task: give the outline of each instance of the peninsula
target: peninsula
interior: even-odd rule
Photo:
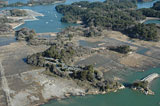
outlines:
[[[13,30],[19,26],[25,23],[25,21],[33,21],[38,19],[35,17],[44,16],[43,14],[27,9],[12,9],[10,10],[1,10],[0,21],[1,26],[0,31],[0,35],[3,36],[1,35],[6,36],[11,34],[9,33],[14,33],[14,31]]]

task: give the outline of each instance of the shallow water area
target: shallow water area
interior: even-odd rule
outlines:
[[[16,41],[15,37],[0,37],[0,46],[10,45],[8,44],[12,43],[16,42]]]
[[[149,20],[145,22],[145,24],[149,24],[153,23],[156,24],[160,24],[160,20]]]
[[[154,96],[150,95],[145,95],[136,91],[131,91],[133,90],[127,89],[121,90],[115,93],[110,93],[102,95],[90,95],[83,97],[78,97],[80,96],[74,97],[69,98],[71,99],[67,99],[59,101],[55,101],[53,100],[42,106],[77,106],[112,106],[159,106],[160,100],[159,96],[160,94],[160,90],[159,92],[160,86],[157,85],[160,85],[160,78],[155,80],[154,80],[150,86],[151,86],[151,88],[155,93],[155,95]],[[155,72],[160,74],[160,68],[155,68],[157,69],[153,69],[143,72],[141,72],[133,73],[127,77],[126,77],[129,82],[132,82],[136,80],[136,79],[140,79],[150,74]]]

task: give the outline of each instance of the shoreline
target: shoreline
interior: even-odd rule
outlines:
[[[12,25],[13,29],[15,29],[20,26],[26,23],[20,23],[14,26],[13,27]]]
[[[122,90],[126,88],[126,87],[123,86],[118,89],[116,90],[113,90],[106,92],[95,91],[94,93],[94,91],[83,93],[85,94],[75,95],[69,93],[65,93],[64,95],[65,97],[60,98],[62,97],[54,97],[50,99],[46,100],[46,102],[39,104],[35,105],[38,106],[42,106],[49,103],[51,101],[56,101],[68,99],[72,97],[77,96],[84,97],[82,96],[94,95],[92,96],[97,95],[104,95],[108,93],[112,92],[116,93],[118,90]],[[154,94],[145,94],[148,95],[152,95]],[[130,90],[135,90],[133,88]],[[152,91],[150,91],[151,93],[152,93]],[[154,73],[153,72],[153,74],[154,74]],[[148,76],[147,75],[147,77],[148,77]],[[151,83],[151,82],[150,81],[150,83]],[[153,93],[154,93],[155,92],[153,92]]]
[[[20,26],[24,24],[25,24],[25,22],[29,21],[33,21],[40,20],[36,17],[41,17],[45,16],[41,13],[39,13],[35,11],[28,9],[19,9],[21,10],[25,10],[26,11],[28,15],[24,17],[12,17],[10,16],[8,17],[9,19],[18,20],[16,21],[21,20],[24,22],[17,23],[19,22],[15,23],[10,23],[10,24],[13,28],[14,29],[15,29]],[[12,26],[12,24],[13,24],[13,25]],[[15,25],[14,26],[14,24],[15,24]]]
[[[84,97],[82,96],[94,95],[92,96],[97,95],[104,95],[109,93],[112,92],[116,93],[118,90],[122,90],[126,88],[124,85],[122,86],[116,90],[112,90],[107,92],[95,91],[88,92],[76,95],[70,93],[66,93],[65,92],[64,97],[54,97],[50,99],[46,100],[46,102],[35,105],[36,106],[41,106],[46,104],[49,103],[49,102],[54,100],[55,101],[63,100],[68,99],[72,97],[77,96]]]
[[[160,20],[160,18],[152,17],[146,17],[146,19],[140,21],[140,23],[145,23],[146,21],[153,20]]]

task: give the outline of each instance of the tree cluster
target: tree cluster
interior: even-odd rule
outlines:
[[[11,23],[15,21],[11,19],[9,19],[5,16],[0,16],[0,35],[5,34],[7,34],[13,32],[13,30],[12,26],[11,26],[5,23]]]
[[[13,16],[18,16],[16,17],[23,16],[27,16],[27,12],[25,10],[15,9],[11,9],[13,10],[8,10],[10,11],[10,15]]]
[[[132,86],[137,88],[138,89],[142,88],[147,91],[148,89],[148,82],[146,81],[136,81],[138,82],[134,82],[132,85]]]
[[[27,28],[23,28],[21,29],[16,31],[15,34],[17,40],[22,41],[20,40],[24,41],[28,41],[34,38],[35,35],[36,37],[36,32],[33,30],[31,30]]]
[[[116,81],[106,80],[105,81],[99,82],[96,84],[96,88],[97,86],[100,90],[101,91],[107,91],[116,89],[119,85],[120,87],[120,83]]]
[[[157,28],[155,24],[136,24],[135,26],[127,30],[128,32],[130,37],[135,38],[136,38],[149,41],[155,41],[159,40],[159,36],[157,32]]]
[[[34,54],[30,56],[27,57],[27,62],[26,60],[27,64],[31,64],[32,65],[41,67],[45,66],[44,61],[45,63],[45,60],[42,55],[41,53],[37,53],[39,54]]]
[[[123,54],[126,54],[132,51],[133,50],[129,47],[131,46],[125,45],[121,45],[123,46],[114,47],[110,47],[109,49]]]
[[[144,8],[137,11],[143,12],[142,13],[143,15],[147,17],[155,17],[160,18],[160,11],[155,10],[151,8]]]
[[[84,34],[84,36],[90,37],[96,35],[101,35],[100,31],[97,30],[97,28],[105,28],[123,32],[124,33],[128,33],[129,37],[136,38],[143,40],[154,40],[158,38],[157,29],[155,25],[136,24],[140,22],[139,21],[143,20],[147,17],[160,17],[160,12],[156,10],[152,9],[144,9],[136,10],[136,1],[134,0],[133,1],[127,0],[107,0],[104,2],[91,2],[84,1],[73,3],[70,5],[60,5],[56,6],[56,10],[64,15],[61,20],[63,22],[75,23],[80,20],[86,27],[90,27],[89,28],[88,32],[87,29]]]
[[[158,1],[155,3],[154,4],[152,8],[155,10],[160,10],[160,1]]]
[[[73,71],[73,74],[72,72],[71,77],[75,78],[76,79],[83,80],[81,81],[86,80],[92,82],[96,81],[97,80],[102,80],[103,76],[103,73],[94,69],[95,68],[91,65],[87,65],[89,66],[85,66],[83,69],[83,71]]]
[[[11,23],[15,22],[13,21],[15,20],[10,19],[5,16],[0,16],[0,24]]]
[[[141,11],[144,16],[149,17],[155,17],[160,18],[160,10],[159,12],[160,8],[160,1],[158,1],[154,3],[153,6],[154,7],[148,8],[144,8],[137,11]]]
[[[83,22],[86,26],[93,26],[98,27],[96,26],[106,27],[115,30],[123,30],[135,24],[135,21],[144,19],[145,18],[142,14],[142,13],[132,9],[136,7],[135,3],[127,0],[118,0],[110,1],[112,0],[108,0],[104,2],[96,2],[90,3],[86,1],[77,2],[70,5],[60,5],[56,6],[56,10],[64,15],[61,20],[62,22],[66,22],[75,23],[79,20]]]
[[[44,57],[54,58],[55,59],[60,59],[58,60],[65,63],[70,62],[74,55],[76,51],[76,50],[71,47],[66,46],[64,47],[60,47],[56,45],[52,45],[50,48],[42,53]]]

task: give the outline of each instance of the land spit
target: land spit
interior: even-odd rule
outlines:
[[[41,13],[39,13],[29,9],[18,9],[20,10],[24,10],[26,12],[27,16],[11,16],[7,16],[8,13],[7,14],[7,10],[0,10],[2,11],[2,15],[4,15],[8,17],[6,18],[14,20],[16,22],[12,23],[7,23],[12,26],[13,30],[14,29],[20,26],[26,22],[24,21],[34,21],[39,19],[36,17],[41,17],[45,16]]]
[[[160,18],[152,17],[146,17],[146,19],[139,22],[142,23],[143,23],[150,20],[160,20]]]

